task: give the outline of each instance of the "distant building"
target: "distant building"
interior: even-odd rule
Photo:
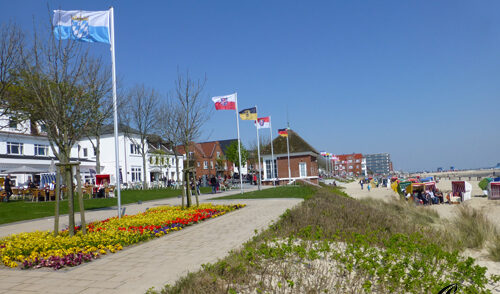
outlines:
[[[224,140],[204,142],[197,143],[192,142],[190,146],[190,157],[195,165],[196,171],[196,176],[199,177],[224,176],[232,176],[237,170],[237,166],[233,163],[226,159],[226,151],[232,142],[237,142],[237,139],[231,139],[229,140]],[[176,148],[180,154],[186,155],[185,147],[181,145]],[[242,162],[242,174],[247,174],[247,163]]]
[[[366,154],[365,156],[366,160],[366,164],[368,171],[368,173],[373,174],[389,174],[392,170],[392,163],[390,159],[390,154],[388,153],[381,153],[377,154]]]
[[[333,170],[334,175],[344,176],[348,175],[349,176],[366,176],[366,160],[361,153],[354,153],[350,154],[346,154],[338,155],[338,160],[334,162],[334,172]]]
[[[290,164],[291,180],[299,180],[297,179],[307,180],[317,184],[319,177],[318,160],[319,156],[319,152],[295,132],[289,129],[288,132],[290,155]],[[289,182],[287,147],[287,141],[285,137],[279,136],[273,140],[274,154],[274,162],[272,161],[270,144],[262,148],[261,153],[261,158],[264,164],[263,169],[263,174],[262,183],[268,185],[272,185],[272,179],[277,180],[281,184],[285,184]],[[271,167],[274,163],[274,168]],[[273,169],[275,174],[272,174]]]
[[[438,167],[437,170],[437,172],[443,172],[443,168],[442,167]]]

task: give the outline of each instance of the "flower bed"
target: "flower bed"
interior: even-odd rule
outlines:
[[[197,207],[183,209],[179,207],[165,206],[149,209],[143,213],[119,218],[115,217],[96,222],[88,223],[87,228],[87,234],[83,235],[78,226],[75,236],[70,237],[67,230],[63,231],[55,238],[51,231],[14,234],[0,240],[0,257],[4,265],[13,268],[19,266],[24,269],[31,268],[49,267],[57,269],[67,266],[75,266],[90,261],[108,253],[114,253],[132,244],[159,237],[174,231],[180,230],[184,227],[204,220],[222,215],[230,211],[244,207],[246,205],[221,205],[203,204]]]

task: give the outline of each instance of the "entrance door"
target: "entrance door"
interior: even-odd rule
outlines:
[[[305,162],[301,162],[300,164],[299,162],[299,167],[300,177],[307,177],[307,164]]]

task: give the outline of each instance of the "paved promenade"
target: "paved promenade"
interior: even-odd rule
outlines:
[[[217,218],[188,227],[181,231],[138,245],[129,247],[115,254],[109,254],[100,259],[72,268],[56,271],[49,269],[25,270],[0,268],[0,293],[143,293],[152,286],[159,290],[166,282],[171,284],[190,271],[197,271],[203,263],[212,262],[227,255],[230,250],[237,248],[252,237],[255,230],[265,229],[274,220],[286,210],[300,203],[301,199],[269,199],[267,200],[232,200],[216,201],[222,203],[244,203],[248,206]],[[0,236],[23,231],[52,229],[52,218],[48,218],[9,225],[0,226]],[[148,207],[167,204],[180,204],[180,199],[175,198],[128,205],[125,213],[130,214],[144,211]],[[116,215],[116,210],[101,210],[86,213],[87,220],[96,220]],[[214,195],[202,195],[200,200],[205,202]],[[235,190],[218,194],[217,196],[239,193]]]

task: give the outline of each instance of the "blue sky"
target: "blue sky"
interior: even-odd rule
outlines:
[[[207,76],[206,97],[238,92],[240,108],[259,106],[259,116],[272,115],[273,130],[286,126],[287,108],[291,127],[318,149],[337,154],[357,152],[366,153],[390,152],[395,169],[414,170],[434,170],[438,167],[474,168],[493,165],[500,161],[500,141],[498,118],[500,87],[500,1],[249,1],[48,1],[51,9],[105,10],[113,5],[115,12],[117,73],[127,85],[143,83],[164,93],[172,89],[178,68],[190,71],[193,77]],[[38,23],[48,21],[47,1],[5,1],[0,2],[0,18],[2,23],[11,20],[31,31],[33,15]],[[235,113],[230,111],[217,111],[204,128],[204,140],[236,138]],[[247,144],[256,140],[255,130],[249,121],[240,121],[242,140]],[[97,44],[94,52],[107,60],[110,52],[105,45]]]

